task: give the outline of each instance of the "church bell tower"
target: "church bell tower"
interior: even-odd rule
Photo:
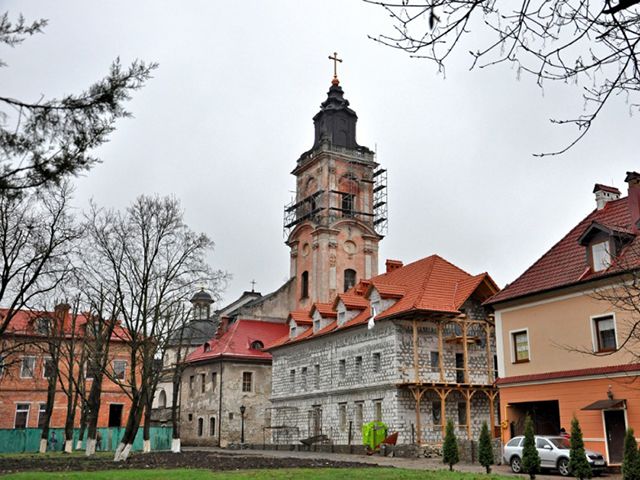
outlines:
[[[290,249],[290,276],[296,278],[296,290],[297,308],[309,307],[313,302],[328,302],[337,294],[343,292],[360,280],[370,278],[378,274],[378,244],[387,230],[386,171],[376,163],[374,152],[356,142],[356,129],[357,115],[349,106],[337,76],[337,63],[343,61],[335,54],[328,58],[334,61],[334,75],[326,99],[313,119],[315,130],[313,147],[300,156],[292,173],[296,178],[296,195],[291,204],[285,207],[284,223],[286,242]]]

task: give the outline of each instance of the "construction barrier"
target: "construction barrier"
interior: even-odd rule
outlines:
[[[38,452],[42,430],[37,428],[28,428],[24,429],[0,429],[0,453]],[[99,428],[100,442],[96,447],[96,451],[115,451],[118,444],[124,433],[124,428],[111,427],[113,428]],[[150,433],[151,447],[152,451],[167,450],[171,449],[172,433],[172,427],[150,427]],[[54,428],[49,431],[48,451],[62,451],[64,447],[64,428]],[[143,429],[140,427],[134,440],[133,451],[141,451],[143,447]],[[74,438],[73,445],[75,450],[79,435],[79,430],[77,427],[74,431]],[[86,431],[82,446],[84,450],[86,437]]]

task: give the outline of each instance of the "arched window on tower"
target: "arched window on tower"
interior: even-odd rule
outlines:
[[[309,294],[309,275],[308,271],[304,271],[301,275],[301,284],[300,289],[301,293],[300,297],[301,299],[308,298]]]
[[[342,210],[343,216],[347,217],[351,217],[354,213],[355,195],[351,194],[342,194]]]
[[[158,398],[158,407],[161,408],[166,408],[166,403],[167,399],[166,397],[166,393],[164,390],[160,390],[160,392]]]
[[[346,291],[356,285],[356,271],[352,269],[346,269],[344,272],[344,291]]]

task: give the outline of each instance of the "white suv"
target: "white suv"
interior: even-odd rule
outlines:
[[[570,443],[569,439],[561,436],[535,436],[536,445],[541,461],[541,469],[557,469],[561,475],[566,476],[571,474],[569,467]],[[522,464],[523,436],[516,436],[505,445],[503,453],[503,460],[510,465],[513,473],[522,473]],[[597,452],[586,450],[587,459],[591,467],[593,474],[597,475],[606,470],[606,463],[603,456]]]

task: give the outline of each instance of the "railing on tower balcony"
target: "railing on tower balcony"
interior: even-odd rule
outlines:
[[[373,173],[373,180],[360,180],[373,183],[373,204],[372,209],[373,213],[357,210],[358,200],[354,193],[335,190],[326,191],[320,190],[298,201],[293,201],[285,206],[283,222],[284,228],[283,232],[285,239],[297,225],[308,220],[318,224],[330,224],[342,218],[353,218],[373,227],[378,234],[382,235],[386,234],[388,224],[387,215],[386,170],[380,169]]]

